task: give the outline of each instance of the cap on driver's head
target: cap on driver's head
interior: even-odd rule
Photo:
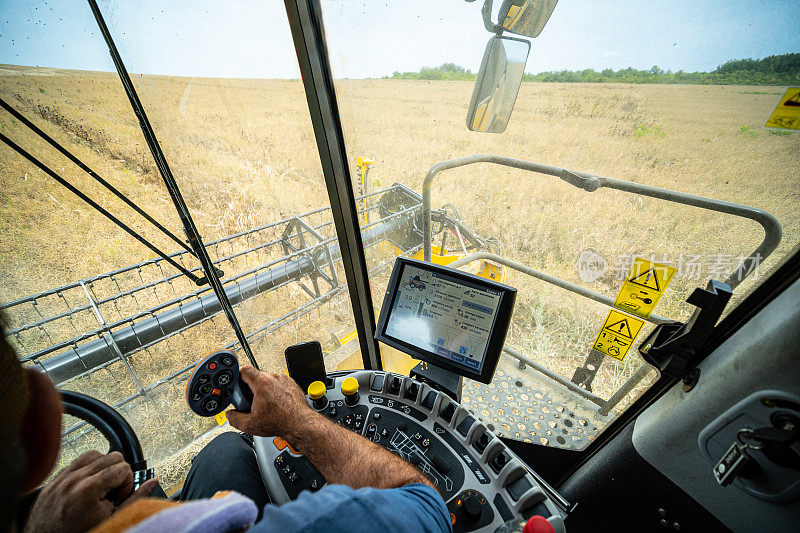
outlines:
[[[3,421],[0,425],[0,454],[5,453],[10,444],[16,439],[19,434],[23,417],[28,403],[28,389],[26,379],[20,362],[11,346],[6,340],[4,330],[0,327],[0,388],[3,392],[0,402],[0,408],[2,412]]]

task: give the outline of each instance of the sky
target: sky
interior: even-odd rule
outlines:
[[[533,41],[525,72],[635,67],[645,70],[656,64],[664,70],[709,71],[730,59],[800,52],[800,3],[796,0],[661,1],[637,0],[560,0],[544,31]],[[282,0],[235,1],[229,0],[144,0],[98,1],[129,71],[139,73],[208,77],[299,78],[299,71]],[[484,28],[480,12],[482,1],[444,0],[321,0],[335,78],[377,77],[452,62],[477,72],[489,34]],[[115,70],[86,2],[77,0],[26,1],[0,0],[0,63],[105,71]]]

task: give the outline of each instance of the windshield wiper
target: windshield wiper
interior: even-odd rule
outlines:
[[[205,280],[198,277],[166,254],[138,233],[93,200],[92,199],[20,146],[0,132],[0,140],[59,183],[107,218],[160,257],[168,262],[198,285],[204,284]]]
[[[194,251],[184,242],[176,236],[111,184],[100,176],[87,165],[20,113],[4,100],[0,97],[0,106],[15,118],[62,154],[135,211],[158,229],[188,252],[194,256]]]
[[[206,250],[198,231],[171,171],[129,75],[98,6],[96,0],[87,0],[97,22],[128,98],[139,123],[143,134],[182,223],[190,245],[201,264],[206,277],[216,296],[242,348],[252,365],[259,368],[246,336],[243,331],[220,279],[219,274]]]

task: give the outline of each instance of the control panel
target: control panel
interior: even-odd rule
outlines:
[[[545,518],[556,532],[564,532],[563,520],[569,504],[537,475],[529,470],[502,442],[468,411],[444,394],[408,377],[376,371],[355,371],[330,373],[325,382],[316,382],[309,387],[309,405],[335,422],[377,443],[416,466],[440,491],[448,507],[454,531],[493,531],[507,521],[539,515]],[[324,478],[312,464],[280,437],[256,437],[254,444],[261,472],[274,503],[281,504],[296,498],[303,490],[316,491],[326,484]]]

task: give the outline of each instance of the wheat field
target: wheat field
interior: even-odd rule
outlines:
[[[734,294],[737,302],[796,247],[800,236],[799,135],[778,135],[761,127],[782,93],[781,87],[523,83],[508,130],[499,136],[468,132],[463,122],[473,85],[469,82],[385,80],[339,80],[336,87],[353,177],[357,155],[376,160],[370,175],[384,186],[399,182],[419,192],[427,169],[439,161],[479,153],[503,155],[759,207],[773,214],[784,227],[781,247]],[[433,185],[433,207],[453,204],[467,224],[482,236],[501,239],[506,257],[614,297],[620,285],[617,264],[636,255],[678,261],[681,256],[698,255],[704,268],[700,277],[677,274],[656,312],[684,320],[693,309],[683,301],[695,286],[705,286],[710,275],[733,271],[735,258],[749,254],[764,236],[757,223],[614,191],[584,192],[553,178],[485,164],[444,172]],[[202,236],[208,241],[327,205],[327,195],[300,80],[199,79],[136,75],[135,84]],[[152,254],[4,145],[0,149],[0,303],[151,258]],[[0,96],[180,236],[179,222],[115,74],[0,65]],[[585,358],[607,309],[523,275],[510,271],[505,282],[520,289],[508,343],[569,379]],[[167,251],[176,247],[4,112],[0,117],[1,131]],[[350,327],[352,320],[346,297],[340,297],[255,347],[264,368],[279,369],[283,346],[318,335],[320,330]],[[157,360],[144,357],[135,364],[155,376],[174,370],[230,334],[221,322],[195,338],[191,348],[176,346]],[[207,423],[185,421],[180,437],[164,437],[157,404],[135,415],[146,448],[168,448],[212,427]],[[643,362],[633,353],[623,362],[607,360],[595,381],[595,393],[607,399]],[[578,255],[589,248],[607,259],[612,268],[595,282],[581,282],[575,265]],[[297,288],[245,308],[247,312],[292,308]],[[379,307],[387,276],[373,278],[373,297]],[[385,248],[368,252],[372,264],[384,259]],[[180,400],[179,393],[159,403],[163,407]],[[101,395],[103,383],[83,386]]]

